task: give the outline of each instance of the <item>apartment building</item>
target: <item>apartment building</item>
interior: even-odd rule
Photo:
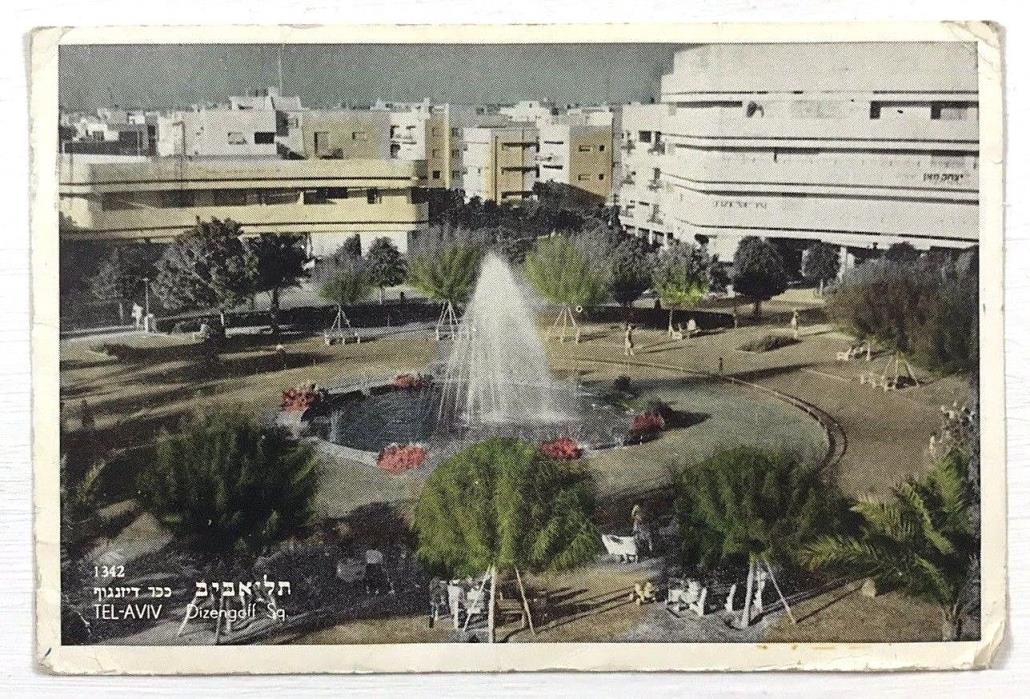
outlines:
[[[585,119],[572,117],[555,120],[539,125],[539,148],[536,158],[539,168],[539,180],[564,183],[598,197],[599,202],[610,201],[612,193],[613,159],[614,144],[610,117],[607,125],[592,125]]]
[[[60,152],[71,153],[145,156],[154,154],[156,149],[157,114],[137,110],[125,110],[103,108],[92,114],[78,112],[62,113],[60,117]]]
[[[160,116],[157,125],[157,152],[158,156],[215,157],[252,157],[256,156],[275,157],[278,153],[277,138],[277,111],[270,109],[201,108],[187,111],[174,111]]]
[[[548,121],[554,116],[559,114],[555,104],[549,100],[527,100],[511,105],[500,107],[498,111],[514,122],[525,122],[537,124]]]
[[[532,194],[533,186],[538,179],[539,165],[537,161],[539,132],[536,126],[528,124],[510,124],[512,125],[462,128],[461,133],[463,144],[463,173],[462,187],[466,198],[478,197],[483,200],[499,202],[520,200]]]
[[[658,241],[707,239],[724,260],[732,254],[740,238],[747,235],[831,241],[849,250],[882,248],[903,240],[921,248],[970,246],[978,241],[978,117],[975,45],[960,43],[897,43],[816,44],[693,45],[675,54],[673,72],[663,77],[659,104],[624,106],[621,137],[623,172],[618,192],[622,222],[627,228]]]
[[[303,113],[302,129],[303,133],[301,151],[307,158],[390,159],[390,114],[386,112],[355,109],[333,109],[329,110],[308,110]]]
[[[102,158],[87,156],[65,156],[61,158],[60,185],[61,238],[67,240],[170,240],[193,226],[197,220],[231,219],[240,223],[246,234],[285,233],[305,235],[311,254],[319,255],[334,251],[349,235],[360,234],[364,248],[376,237],[390,237],[403,252],[428,223],[428,207],[421,184],[426,174],[421,163],[361,159],[329,160],[137,158]]]

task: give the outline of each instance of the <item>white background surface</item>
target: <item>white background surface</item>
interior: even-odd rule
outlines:
[[[1027,559],[1030,524],[1026,504],[1030,494],[1030,440],[1025,429],[1030,418],[1030,388],[1028,303],[1030,299],[1030,231],[1026,201],[1030,155],[1027,145],[1030,34],[1023,2],[996,0],[885,0],[805,2],[801,0],[595,0],[515,3],[492,0],[417,1],[409,0],[358,0],[338,4],[321,0],[177,0],[173,2],[98,0],[54,2],[17,0],[3,5],[0,69],[0,109],[4,155],[0,168],[4,206],[0,224],[0,396],[3,406],[0,424],[0,695],[103,697],[230,694],[239,698],[275,695],[339,696],[428,695],[487,696],[497,695],[654,696],[822,695],[852,689],[859,696],[913,696],[930,690],[937,696],[1025,696],[1030,694],[1030,568]],[[1009,572],[1010,604],[1009,632],[993,669],[980,672],[880,674],[626,675],[377,676],[372,677],[87,678],[53,677],[36,672],[33,661],[29,347],[28,216],[27,32],[34,26],[74,25],[300,23],[713,22],[937,20],[988,19],[1003,25],[1007,91],[1006,320],[1008,405]]]

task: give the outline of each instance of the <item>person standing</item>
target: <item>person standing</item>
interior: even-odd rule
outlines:
[[[792,330],[794,340],[799,340],[799,314],[796,308],[793,312],[792,317],[790,323]]]
[[[631,323],[627,323],[625,331],[624,344],[624,356],[635,356],[633,333],[634,328]]]

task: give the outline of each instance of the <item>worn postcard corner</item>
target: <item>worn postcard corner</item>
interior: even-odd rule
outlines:
[[[842,24],[36,28],[31,35],[33,444],[37,583],[37,663],[44,672],[78,674],[193,674],[343,672],[902,670],[986,668],[1003,640],[1007,610],[1002,272],[1002,28],[990,22]]]

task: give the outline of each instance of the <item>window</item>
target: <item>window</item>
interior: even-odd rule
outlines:
[[[101,206],[103,210],[122,210],[134,208],[132,201],[128,198],[126,194],[116,193],[118,194],[106,193],[101,196]],[[165,193],[166,195],[175,193]]]
[[[363,131],[356,131],[352,133],[352,141],[368,141],[367,133]]]
[[[299,117],[295,116],[290,116],[286,118],[287,127],[292,129],[299,127]]]
[[[604,152],[605,150],[605,145],[603,144],[599,144],[598,148],[599,152]]]
[[[452,149],[451,152],[451,157],[454,158],[460,157],[460,152],[462,152],[458,149]]]
[[[167,191],[162,193],[162,200],[161,205],[165,208],[189,208],[195,206],[194,191]],[[105,203],[105,208],[108,208]]]
[[[592,152],[593,148],[593,146],[589,145],[579,145],[578,148],[578,152],[584,153],[585,152]]]
[[[642,142],[647,143],[651,143],[652,139],[652,132],[649,130],[641,130],[638,135],[638,139]]]
[[[439,180],[441,175],[441,171],[439,170],[433,170],[432,173],[432,179],[437,180]]]
[[[226,190],[214,190],[213,195],[215,206],[245,206],[247,202],[247,194],[246,190],[241,190],[230,189]]]
[[[303,202],[305,205],[324,204],[328,203],[328,193],[326,189],[321,189],[305,190],[303,193]]]
[[[451,172],[451,176],[452,178],[456,178],[460,177],[461,174],[459,170],[452,170]]]
[[[227,135],[227,141],[229,145],[243,145],[248,144],[245,135],[241,132],[229,132]]]
[[[296,204],[298,200],[298,194],[296,190],[280,189],[269,189],[261,191],[261,202],[265,205],[275,205]]]
[[[587,174],[580,174],[577,176],[577,180],[582,182],[583,181],[589,181],[591,175]]]
[[[459,128],[451,128],[451,136],[454,137],[459,137],[460,133],[460,132]]]
[[[369,188],[366,193],[367,203],[370,204],[377,204],[382,202],[382,196],[380,190],[377,188]]]
[[[602,182],[605,178],[605,174],[604,173],[600,173],[598,176],[598,180]]]
[[[397,137],[400,127],[397,125],[391,125],[390,128],[390,137],[392,138]]]
[[[254,144],[273,144],[275,141],[275,132],[254,132]]]
[[[329,187],[326,191],[326,198],[335,200],[346,199],[349,197],[349,191],[347,187]]]
[[[316,155],[325,155],[329,154],[331,150],[330,141],[330,133],[327,131],[316,131],[314,134],[314,147]]]

